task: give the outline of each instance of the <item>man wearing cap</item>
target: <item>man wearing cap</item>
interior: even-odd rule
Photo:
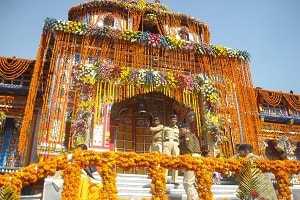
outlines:
[[[152,137],[152,144],[150,148],[150,152],[158,152],[162,153],[163,151],[163,143],[164,127],[160,122],[160,120],[158,116],[154,116],[152,120],[152,127],[151,125],[150,130]]]
[[[163,153],[167,154],[165,155],[179,156],[180,153],[179,148],[179,129],[177,125],[177,115],[173,114],[170,117],[170,122],[169,126],[164,128]],[[178,170],[172,170],[172,182],[173,184],[177,184]],[[166,173],[168,176],[168,169]]]
[[[193,133],[192,128],[193,123],[195,119],[195,115],[194,112],[190,112],[187,114],[186,121],[186,125],[182,128],[180,130],[180,150],[181,154],[188,154],[193,156],[194,157],[200,157],[201,155],[201,148],[199,140],[197,136]],[[184,173],[183,185],[187,195],[187,200],[197,200],[199,199],[197,190],[196,189],[196,185],[195,180],[196,180],[194,171],[185,170]]]

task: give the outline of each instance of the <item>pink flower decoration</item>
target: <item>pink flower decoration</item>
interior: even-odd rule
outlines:
[[[189,90],[193,90],[194,88],[194,84],[193,77],[189,75],[179,74],[177,74],[176,79],[178,80],[178,84],[180,88],[181,87],[185,88]]]
[[[150,33],[149,36],[148,40],[148,44],[153,46],[154,47],[158,47],[160,44],[160,36],[156,34]]]

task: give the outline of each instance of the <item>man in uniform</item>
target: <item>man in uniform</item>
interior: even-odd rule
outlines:
[[[162,153],[163,151],[163,143],[164,127],[160,122],[160,120],[158,116],[154,116],[152,120],[152,126],[150,127],[150,131],[152,135],[152,144],[150,148],[150,152],[158,152]]]
[[[170,116],[170,122],[169,127],[165,127],[164,132],[163,149],[163,153],[167,154],[165,155],[179,156],[180,153],[179,148],[179,129],[177,125],[177,115],[174,114]],[[172,183],[178,185],[177,180],[178,174],[178,170],[172,170]],[[168,176],[168,169],[166,173]]]
[[[180,133],[180,150],[181,154],[189,154],[193,156],[194,157],[200,157],[201,155],[201,149],[199,140],[197,136],[193,133],[192,128],[193,123],[195,119],[195,115],[194,112],[189,112],[187,115],[186,119],[186,123],[185,127],[181,128]],[[197,190],[196,189],[195,180],[196,180],[194,171],[184,171],[184,176],[183,183],[187,196],[187,200],[197,200],[199,199]]]

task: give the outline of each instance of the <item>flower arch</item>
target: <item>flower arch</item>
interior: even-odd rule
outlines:
[[[109,135],[109,128],[102,125],[106,122],[105,115],[110,111],[112,104],[120,102],[129,99],[138,95],[143,95],[155,92],[160,93],[193,110],[196,115],[196,126],[199,137],[205,131],[216,131],[221,125],[221,119],[218,115],[216,110],[219,97],[218,90],[215,88],[213,79],[202,74],[187,74],[169,71],[159,71],[150,67],[142,67],[138,68],[128,67],[121,67],[114,64],[109,60],[101,59],[88,64],[81,64],[75,67],[73,75],[74,81],[81,89],[78,96],[79,105],[76,111],[75,119],[72,123],[71,131],[74,133],[81,133],[81,137],[86,137],[89,131],[88,126],[98,127],[101,126],[105,135]],[[82,138],[81,142],[86,139]]]

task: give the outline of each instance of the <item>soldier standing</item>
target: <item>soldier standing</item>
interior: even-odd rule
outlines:
[[[150,152],[158,152],[162,153],[163,151],[163,138],[164,126],[162,125],[158,116],[154,116],[152,120],[152,126],[150,127],[150,131],[152,135],[152,144],[150,148]]]
[[[192,131],[192,125],[195,119],[195,115],[194,112],[189,112],[186,118],[186,126],[180,130],[180,148],[181,154],[188,154],[193,156],[194,157],[200,157],[201,155],[201,150],[200,143],[198,138]],[[183,185],[187,195],[187,200],[198,200],[199,198],[198,193],[196,189],[196,185],[195,180],[196,180],[194,171],[191,171],[185,170],[184,173]]]
[[[179,156],[180,153],[179,148],[179,129],[177,125],[177,115],[174,114],[170,116],[170,122],[169,127],[165,127],[164,132],[163,152],[167,155],[178,156]],[[178,174],[178,170],[172,170],[172,183],[178,185],[177,180]],[[168,169],[166,173],[168,176]]]

